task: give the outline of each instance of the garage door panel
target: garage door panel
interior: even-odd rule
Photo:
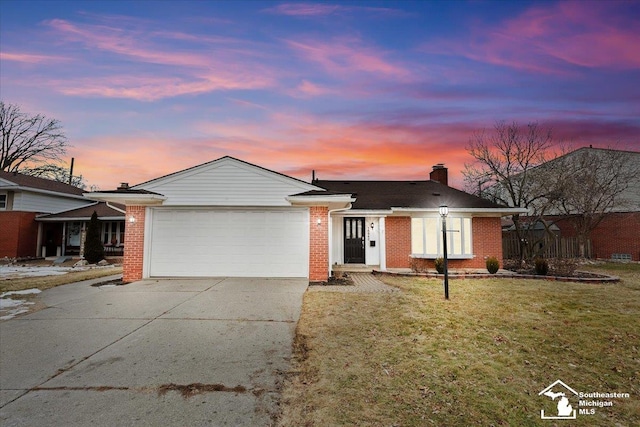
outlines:
[[[309,215],[307,210],[253,210],[234,209],[230,210],[216,209],[154,209],[150,238],[149,276],[237,276],[308,277],[309,230]]]

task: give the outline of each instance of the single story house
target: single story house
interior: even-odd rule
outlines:
[[[116,234],[116,245],[122,253],[122,236],[124,236],[124,207],[108,206],[104,203],[98,203],[83,196],[85,190],[63,183],[47,179],[11,172],[0,171],[0,258],[17,258],[74,255],[80,254],[81,239],[81,234],[94,209],[102,222],[102,235],[108,237],[106,244],[112,243],[112,237]]]
[[[227,156],[222,158],[130,187],[125,183],[115,190],[85,193],[90,199],[126,205],[124,281],[133,281],[151,277],[251,276],[260,277],[305,277],[312,281],[326,281],[336,265],[348,264],[367,265],[381,270],[410,267],[412,261],[429,262],[442,255],[440,205],[447,204],[450,212],[447,222],[451,267],[484,268],[487,256],[502,258],[500,217],[521,211],[498,205],[447,186],[447,170],[441,164],[435,167],[428,181],[336,181],[314,180],[309,183]]]

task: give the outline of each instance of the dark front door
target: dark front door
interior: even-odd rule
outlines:
[[[365,218],[344,218],[344,263],[350,263],[365,264]]]

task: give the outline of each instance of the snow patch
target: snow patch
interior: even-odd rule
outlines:
[[[0,320],[8,320],[18,315],[29,311],[30,310],[24,306],[33,305],[36,303],[18,299],[5,298],[14,295],[32,295],[41,293],[41,290],[37,289],[28,289],[26,290],[5,292],[0,295]]]
[[[0,278],[6,279],[24,277],[34,277],[56,275],[61,275],[73,270],[73,268],[67,267],[33,267],[11,266],[0,266]]]
[[[38,294],[42,292],[41,290],[34,288],[25,290],[17,291],[11,291],[0,294],[0,299],[6,297],[6,296],[17,295],[23,295]]]
[[[0,320],[7,320],[11,319],[17,315],[25,313],[29,311],[28,309],[20,308],[12,310],[9,310],[7,314],[5,315],[0,316]]]

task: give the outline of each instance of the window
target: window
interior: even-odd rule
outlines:
[[[0,210],[5,210],[7,206],[7,195],[5,194],[0,194]]]
[[[112,221],[110,222],[103,222],[102,225],[103,244],[106,245],[118,246],[124,244],[124,221]]]
[[[443,256],[442,227],[442,219],[439,217],[429,217],[425,218],[411,218],[411,232],[412,256],[426,258],[435,258]],[[447,244],[448,256],[452,258],[472,258],[471,218],[447,217]]]

